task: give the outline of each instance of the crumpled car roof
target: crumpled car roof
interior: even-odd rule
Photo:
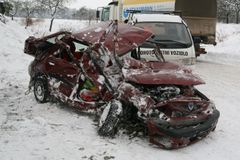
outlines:
[[[116,52],[119,56],[121,56],[136,48],[137,47],[142,44],[153,35],[152,33],[141,28],[137,27],[127,24],[119,23],[118,26],[117,44],[115,47],[114,42],[114,34],[112,30],[105,38],[105,42],[104,40],[103,44],[110,52],[114,52],[114,47]],[[102,37],[104,35],[105,31],[109,29],[110,22],[103,22],[90,27],[89,27],[76,34],[72,35],[77,39],[88,42],[88,43],[93,44],[99,43],[99,41]]]

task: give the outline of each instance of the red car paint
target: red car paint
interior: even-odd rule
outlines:
[[[126,80],[140,84],[164,84],[185,85],[195,85],[204,84],[204,81],[197,76],[192,74],[192,72],[184,67],[183,66],[168,62],[163,63],[155,62],[140,62],[142,63],[137,65],[139,66],[134,65],[132,69],[132,64],[133,64],[135,60],[131,59],[129,59],[125,61],[125,64],[129,66],[129,68],[125,70],[124,76]]]
[[[89,28],[87,28],[78,33],[72,35],[78,39],[83,40],[91,44],[95,44],[101,42],[102,42],[107,49],[111,52],[115,51],[116,49],[116,53],[120,56],[123,55],[127,53],[146,41],[146,39],[150,38],[152,35],[152,33],[140,28],[129,26],[131,25],[125,24],[119,24],[118,27],[117,41],[117,45],[115,47],[114,40],[114,33],[110,32],[108,36],[102,36],[105,34],[106,30],[109,30],[109,23],[101,23],[96,25]]]

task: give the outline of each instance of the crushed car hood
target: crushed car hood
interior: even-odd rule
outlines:
[[[174,85],[198,85],[206,83],[200,78],[196,75],[192,74],[192,71],[178,64],[170,62],[143,62],[135,60],[131,58],[129,58],[125,60],[125,66],[123,69],[123,73],[125,80],[125,81],[132,82],[139,84],[150,84],[155,85],[159,84]]]
[[[118,23],[117,45],[115,47],[114,43],[114,36],[113,31],[108,34],[105,38],[106,38],[104,42],[103,43],[106,48],[111,52],[113,52],[115,48],[118,55],[121,56],[136,48],[137,47],[142,44],[148,39],[152,36],[152,33],[143,29],[131,25],[125,24],[120,23],[119,25]],[[92,26],[94,27],[89,27],[85,29],[83,29],[80,33],[74,34],[74,37],[83,41],[86,41],[92,44],[100,43],[99,42],[99,40],[103,37],[105,32],[109,29],[110,22],[105,22]]]

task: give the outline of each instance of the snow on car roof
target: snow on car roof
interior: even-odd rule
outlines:
[[[174,15],[158,14],[134,14],[134,19],[133,17],[134,21],[136,18],[138,22],[151,22],[149,21],[154,22],[169,22],[182,23],[182,20],[180,16]]]

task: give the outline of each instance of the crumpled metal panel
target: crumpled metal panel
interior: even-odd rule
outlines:
[[[120,56],[127,53],[142,44],[149,38],[152,36],[152,33],[143,29],[126,24],[120,23],[118,25],[118,29],[117,42],[115,46],[114,41],[114,33],[110,31],[109,35],[104,38],[106,38],[104,42],[103,43],[106,48],[111,52],[113,52],[115,47],[116,53]],[[83,40],[92,44],[95,44],[100,42],[100,40],[108,29],[109,29],[110,22],[103,22],[105,23],[100,23],[84,30],[81,30],[81,32],[73,35],[76,39]]]
[[[178,65],[174,63],[167,62],[163,63],[155,62],[142,62],[135,60],[131,58],[128,58],[125,62],[125,66],[127,66],[127,68],[123,69],[123,72],[125,80],[139,84],[158,84],[185,85],[197,85],[204,84],[204,81],[196,75],[192,74],[192,71],[180,65]]]

